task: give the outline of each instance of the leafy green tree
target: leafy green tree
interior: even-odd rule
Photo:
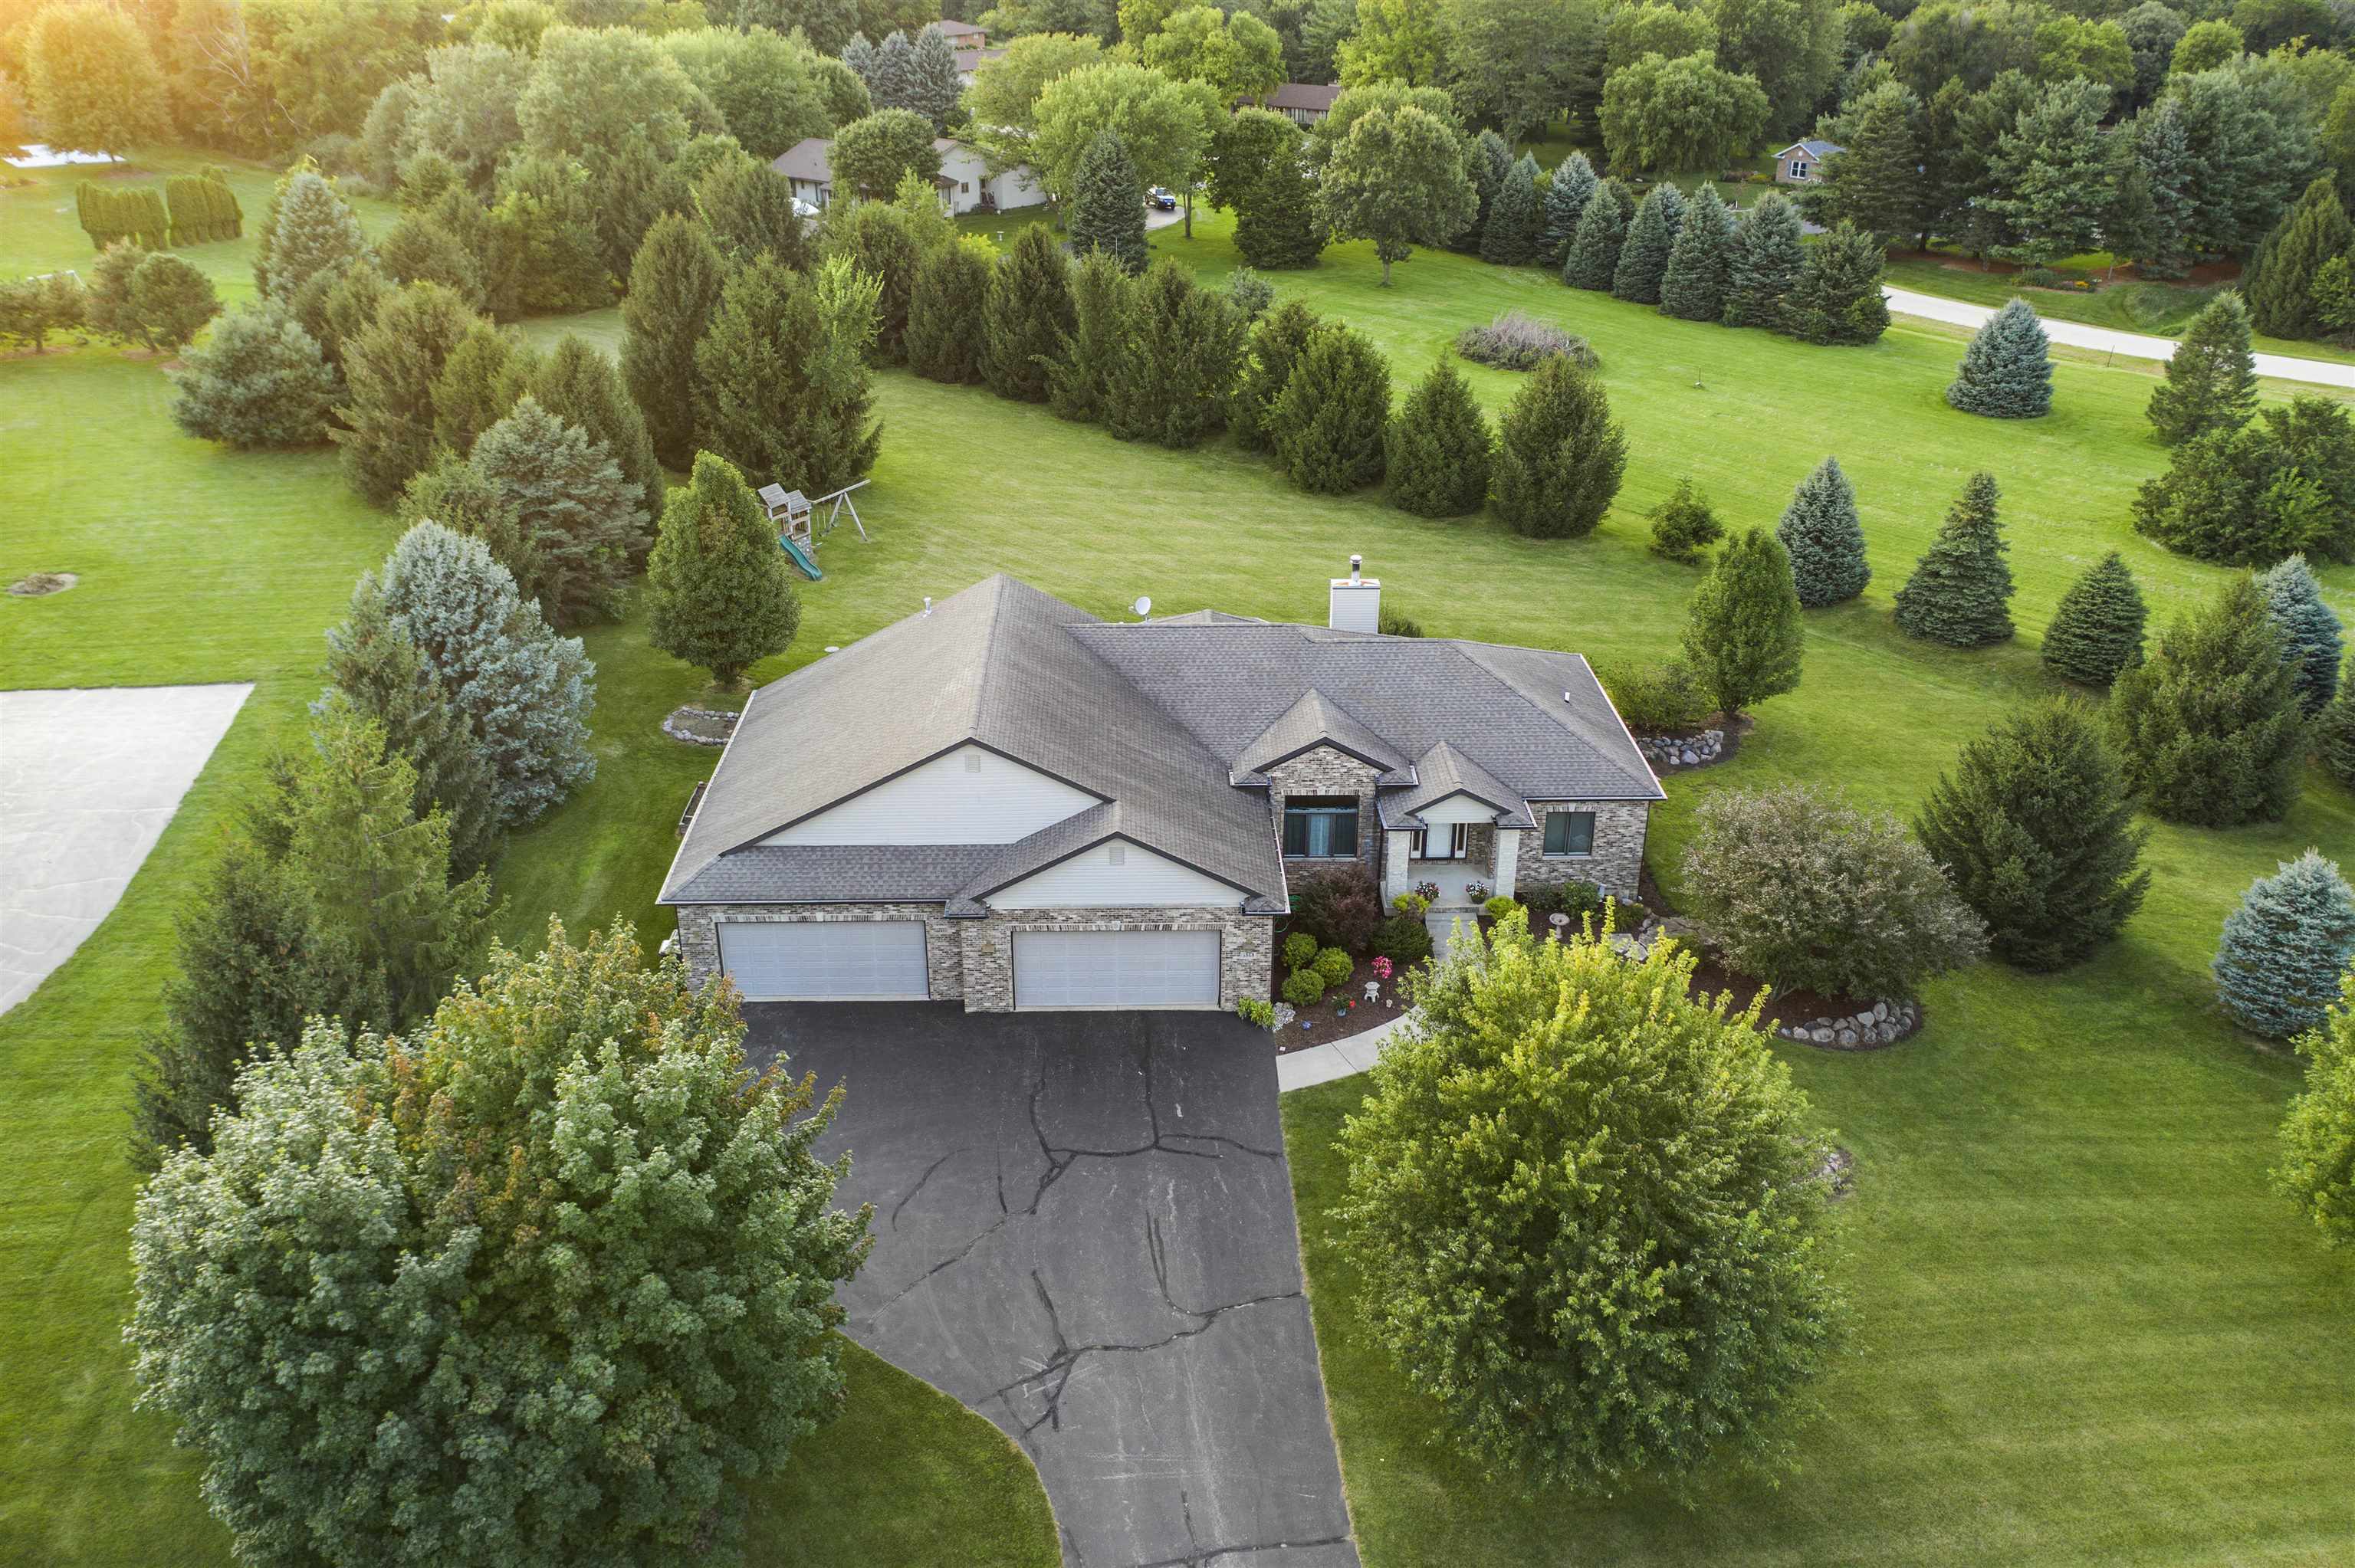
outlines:
[[[1871,578],[1855,493],[1835,457],[1828,457],[1796,488],[1775,529],[1776,537],[1789,553],[1799,601],[1808,609],[1823,608],[1858,597]]]
[[[1859,344],[1876,341],[1888,326],[1889,313],[1881,288],[1886,256],[1872,238],[1843,223],[1806,250],[1800,273],[1785,300],[1782,330],[1806,342],[1828,344]]]
[[[616,463],[625,482],[632,488],[646,525],[660,514],[668,488],[645,423],[613,359],[577,334],[568,333],[531,366],[528,387],[542,408],[557,418],[580,429]],[[631,546],[631,559],[641,560],[652,539],[641,531]]]
[[[478,319],[453,293],[435,283],[409,284],[386,295],[371,323],[345,344],[346,402],[335,410],[346,428],[330,433],[339,446],[346,481],[373,506],[390,506],[410,477],[431,462],[435,442],[432,390],[446,359]]]
[[[1110,252],[1096,250],[1083,253],[1071,271],[1071,291],[1074,326],[1047,366],[1050,408],[1059,418],[1078,422],[1103,422],[1113,387],[1126,350],[1133,288],[1129,272]]]
[[[1760,141],[1771,111],[1767,97],[1754,79],[1719,68],[1708,55],[1697,53],[1675,58],[1646,55],[1609,77],[1604,89],[1599,126],[1612,168],[1662,176],[1688,169],[1720,169]]]
[[[2164,382],[2152,392],[2147,413],[2163,445],[2176,446],[2211,430],[2232,430],[2245,423],[2256,408],[2255,375],[2248,313],[2236,291],[2218,293],[2195,317],[2167,363]]]
[[[468,465],[500,495],[530,541],[540,569],[535,596],[550,623],[560,628],[616,614],[621,584],[628,570],[631,552],[646,523],[637,492],[626,480],[606,447],[580,428],[555,416],[528,394],[476,441]]]
[[[1604,26],[1604,74],[1606,79],[1634,65],[1648,53],[1673,59],[1699,53],[1714,58],[1718,39],[1716,24],[1708,7],[1681,8],[1671,4],[1646,2],[1614,7]]]
[[[746,1073],[737,1001],[727,985],[693,991],[675,961],[648,969],[627,926],[575,947],[552,922],[547,949],[528,959],[495,948],[487,976],[460,988],[414,1033],[390,1040],[320,1022],[289,1055],[254,1063],[239,1080],[240,1113],[217,1119],[211,1154],[178,1153],[141,1192],[133,1226],[134,1305],[128,1334],[145,1402],[168,1414],[207,1463],[206,1497],[248,1560],[340,1561],[397,1542],[401,1562],[536,1566],[608,1557],[647,1564],[737,1562],[747,1484],[778,1474],[843,1399],[836,1289],[864,1260],[868,1215],[831,1206],[847,1162],[822,1165],[813,1150],[839,1099],[813,1110],[809,1086]]]
[[[1142,187],[1118,132],[1106,129],[1091,143],[1078,167],[1071,220],[1071,249],[1076,256],[1098,250],[1111,256],[1132,276],[1143,272],[1148,258]]]
[[[1625,188],[1613,180],[1601,181],[1585,203],[1561,271],[1564,282],[1572,287],[1595,291],[1610,290],[1625,242],[1633,200],[1623,201]]]
[[[2134,828],[2135,802],[2094,723],[2073,702],[2057,701],[2018,711],[1965,747],[1955,770],[1941,775],[1915,823],[1915,833],[1953,882],[1962,900],[1987,923],[1992,950],[2005,961],[2032,971],[2052,971],[2082,962],[2115,937],[2142,904],[2151,879],[2138,863],[2148,831]]]
[[[1553,172],[1545,192],[1539,260],[1558,270],[1566,260],[1574,240],[1588,201],[1600,181],[1585,154],[1574,151],[1567,154]]]
[[[612,303],[613,287],[590,171],[579,161],[557,155],[537,154],[517,158],[503,165],[487,231],[492,258],[484,267],[486,291],[496,300],[506,296],[511,309],[520,313],[565,313],[604,307]]]
[[[1804,648],[1799,603],[1788,553],[1778,540],[1762,529],[1753,528],[1725,544],[1693,597],[1682,639],[1683,652],[1718,708],[1731,718],[1765,700],[1795,689],[1800,678]]]
[[[1663,313],[1688,320],[1717,323],[1722,315],[1734,239],[1732,217],[1712,186],[1705,184],[1688,206],[1680,220],[1660,285],[1659,307]]]
[[[186,260],[164,251],[142,256],[128,280],[127,320],[135,326],[138,339],[153,351],[171,353],[185,347],[221,310],[208,277]]]
[[[1346,88],[1372,83],[1397,83],[1412,87],[1436,86],[1444,71],[1446,44],[1444,9],[1439,0],[1358,0],[1356,27],[1339,47],[1339,79]]]
[[[1321,326],[1312,335],[1266,417],[1278,462],[1295,485],[1313,493],[1341,494],[1379,482],[1383,475],[1385,435],[1391,413],[1390,367],[1385,358],[1367,335],[1337,324]]]
[[[985,350],[983,367],[986,381],[999,397],[1021,401],[1045,402],[1049,395],[1048,367],[1065,336],[1074,329],[1069,261],[1060,243],[1045,225],[1026,225],[1018,232],[1008,255],[994,268],[985,304]]]
[[[849,192],[870,198],[887,198],[905,175],[911,172],[929,181],[939,176],[942,156],[933,144],[935,132],[929,120],[908,109],[885,108],[838,130],[827,157],[836,179]]]
[[[2324,600],[2320,586],[2302,555],[2293,555],[2256,577],[2255,583],[2282,641],[2284,655],[2291,667],[2293,688],[2303,709],[2309,716],[2319,713],[2335,696],[2345,644],[2341,621]]]
[[[1611,419],[1605,391],[1597,374],[1562,355],[1544,358],[1516,395],[1499,424],[1497,450],[1492,471],[1492,494],[1497,513],[1518,533],[1540,538],[1582,537],[1597,527],[1618,490],[1625,464],[1627,444],[1624,427]]]
[[[782,552],[762,506],[740,473],[722,459],[699,453],[689,484],[673,493],[662,518],[660,536],[649,562],[649,637],[655,648],[709,672],[716,686],[731,687],[753,663],[785,651],[798,626],[801,609]]]
[[[1840,74],[1844,19],[1836,0],[1714,0],[1710,8],[1718,31],[1716,59],[1722,68],[1754,79],[1769,102],[1765,129],[1776,138],[1802,135],[1814,120],[1817,107],[1831,92]]]
[[[1443,355],[1409,395],[1387,431],[1385,455],[1391,504],[1412,514],[1428,517],[1455,517],[1478,512],[1487,501],[1497,439],[1480,405],[1454,362]]]
[[[2327,262],[2355,249],[2355,229],[2341,205],[2333,178],[2318,177],[2257,250],[2247,286],[2248,314],[2254,330],[2272,336],[2298,339],[2320,336],[2322,324],[2315,301],[2314,286],[2317,274]]]
[[[512,329],[503,329],[478,319],[446,356],[432,387],[434,439],[446,452],[462,458],[469,454],[481,435],[510,412],[527,388],[532,371],[532,356]]]
[[[474,40],[434,48],[426,55],[423,79],[406,79],[415,88],[399,141],[397,170],[421,153],[442,158],[471,187],[478,191],[490,187],[499,162],[522,138],[516,108],[535,68],[530,51],[504,46],[477,36]],[[390,181],[371,171],[378,185],[408,185],[408,174],[398,172]],[[387,97],[404,82],[386,89]]]
[[[1103,43],[1098,37],[1050,31],[1007,38],[1002,54],[980,63],[964,101],[972,122],[975,140],[994,158],[1006,166],[1029,162],[1030,143],[1037,131],[1039,97],[1050,81],[1103,60]]]
[[[1537,259],[1543,215],[1538,186],[1539,169],[1534,158],[1527,154],[1507,167],[1482,229],[1480,258],[1493,265],[1523,266]]]
[[[2163,820],[2199,826],[2227,827],[2281,820],[2295,800],[2304,752],[2304,723],[2279,636],[2253,582],[2244,578],[2227,585],[2216,600],[2167,628],[2151,660],[2118,674],[2108,699],[2107,722],[2132,787]]]
[[[1770,192],[1743,210],[1737,220],[1729,258],[1725,302],[1721,319],[1725,325],[1782,328],[1787,303],[1797,291],[1806,258],[1800,216],[1794,205],[1779,194]]]
[[[829,101],[817,51],[808,42],[785,36],[787,30],[741,25],[737,26],[711,26],[670,33],[657,40],[718,111],[733,138],[758,162],[767,164],[806,137],[830,135],[838,123]]]
[[[1524,141],[1561,113],[1564,107],[1598,91],[1602,18],[1599,7],[1583,0],[1448,0],[1444,7],[1444,49],[1442,83],[1473,122],[1495,125],[1508,143]],[[1559,265],[1559,247],[1546,264]]]
[[[2211,429],[2176,447],[2167,473],[2142,484],[2136,503],[2136,529],[2170,548],[2209,562],[2262,566],[2300,552],[2335,559],[2355,558],[2355,427],[2341,406],[2320,397],[2297,396],[2286,407],[2264,407],[2257,419],[2236,429]]]
[[[2273,1173],[2276,1190],[2295,1200],[2331,1243],[2343,1245],[2355,1241],[2355,977],[2341,976],[2339,1004],[2330,1009],[2323,1023],[2296,1043],[2307,1060],[2305,1092],[2291,1101],[2281,1129],[2283,1162]]]
[[[2276,874],[2256,880],[2224,922],[2221,943],[2211,966],[2221,1004],[2234,1022],[2260,1035],[2281,1040],[2320,1026],[2355,958],[2355,895],[2335,863],[2310,848],[2295,861],[2279,863]]]
[[[681,468],[691,461],[695,449],[694,348],[709,327],[724,277],[719,254],[702,225],[679,214],[657,219],[632,266],[628,291],[621,307],[624,334],[620,365],[628,388],[645,422],[657,459],[667,467]]]
[[[2047,336],[2032,308],[2016,296],[1977,329],[1945,394],[1948,403],[1963,411],[1998,418],[2039,418],[2050,412],[2051,370]]]
[[[462,715],[493,770],[500,826],[508,827],[535,819],[595,774],[587,723],[594,700],[595,667],[583,655],[580,640],[556,637],[535,604],[520,598],[511,574],[495,561],[485,544],[436,523],[421,522],[409,528],[378,571],[363,577],[358,593],[381,593],[386,613]]]
[[[1702,493],[1689,477],[1679,481],[1676,491],[1649,514],[1652,520],[1651,551],[1680,564],[1695,564],[1706,557],[1709,548],[1725,536],[1725,531]]]
[[[709,327],[696,351],[698,438],[709,450],[727,459],[751,480],[779,482],[818,495],[864,477],[879,446],[880,426],[870,422],[872,381],[863,357],[872,335],[879,286],[868,278],[863,304],[829,315],[815,282],[762,256],[728,278]]]
[[[340,272],[368,252],[357,218],[324,177],[315,172],[297,172],[285,184],[283,192],[273,204],[275,214],[268,256],[269,293],[288,300],[312,277],[322,272]]]
[[[1241,369],[1245,338],[1241,316],[1220,293],[1198,286],[1189,269],[1165,256],[1133,285],[1126,337],[1107,386],[1105,426],[1123,440],[1149,440],[1178,450],[1196,446],[1220,427]]]
[[[2062,596],[2043,638],[2041,657],[2046,668],[2065,679],[2091,686],[2108,687],[2123,671],[2142,663],[2147,612],[2142,596],[2120,553],[2114,549],[2075,581]]]
[[[699,96],[686,70],[649,35],[624,27],[550,27],[539,37],[531,77],[515,108],[526,151],[544,156],[577,158],[591,164],[640,141],[662,162],[673,161],[690,134]]]
[[[1145,186],[1157,185],[1189,190],[1211,143],[1212,133],[1233,107],[1205,82],[1175,80],[1144,66],[1122,62],[1082,66],[1045,84],[1038,98],[1037,128],[1030,141],[1028,158],[1047,189],[1061,200],[1075,199],[1081,165],[1089,147],[1104,130],[1117,133],[1135,170],[1140,202]]]
[[[335,373],[282,302],[266,298],[227,317],[203,346],[186,353],[183,368],[174,375],[173,418],[188,434],[241,450],[312,445],[325,441],[328,411],[337,393]]]
[[[1369,239],[1382,266],[1382,284],[1389,287],[1392,264],[1410,257],[1413,245],[1444,245],[1477,217],[1477,193],[1467,176],[1454,130],[1424,111],[1409,105],[1370,113],[1358,120],[1332,151],[1324,169],[1319,192],[1319,215],[1335,238]]]
[[[1209,192],[1212,201],[1234,212],[1233,240],[1247,264],[1271,270],[1315,265],[1327,240],[1316,210],[1316,180],[1305,164],[1305,138],[1291,121],[1273,111],[1245,107],[1215,134],[1211,146]]]
[[[1239,445],[1249,450],[1273,451],[1276,433],[1272,422],[1272,411],[1300,359],[1323,325],[1321,319],[1308,305],[1295,300],[1284,302],[1253,326],[1248,338],[1246,360],[1238,379],[1228,421]]]
[[[1684,1000],[1697,959],[1675,943],[1657,943],[1641,962],[1624,963],[1602,941],[1534,939],[1518,911],[1478,941],[1480,961],[1450,962],[1418,990],[1419,1026],[1399,1038],[1372,1071],[1373,1090],[1340,1133],[1348,1178],[1338,1213],[1343,1246],[1369,1284],[1369,1320],[1408,1386],[1444,1407],[1454,1441],[1476,1460],[1522,1479],[1611,1492],[1642,1476],[1689,1478],[1716,1463],[1773,1467],[1788,1455],[1786,1412],[1821,1370],[1845,1314],[1830,1276],[1826,1184],[1817,1176],[1829,1149],[1785,1065],[1767,1049],[1758,1017]]]
[[[1844,151],[1820,164],[1817,185],[1806,193],[1811,217],[1828,225],[1845,219],[1885,247],[1915,238],[1928,228],[1933,195],[1928,188],[1923,142],[1923,104],[1902,82],[1883,79],[1849,104],[1826,128]]]
[[[995,256],[994,249],[980,237],[966,237],[934,251],[922,265],[911,300],[907,341],[910,367],[922,376],[948,384],[971,385],[983,381],[984,334],[983,313]]]
[[[91,0],[53,5],[34,10],[18,36],[30,108],[44,138],[52,148],[123,154],[139,145],[165,140],[171,129],[165,79],[145,34],[128,12]]]
[[[1685,216],[1686,204],[1679,189],[1664,182],[1654,186],[1638,204],[1614,271],[1612,287],[1614,297],[1638,303],[1658,304],[1661,284]]]

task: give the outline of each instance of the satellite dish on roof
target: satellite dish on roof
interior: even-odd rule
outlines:
[[[1136,599],[1132,606],[1133,612],[1141,618],[1148,615],[1153,604],[1148,596],[1141,596]]]

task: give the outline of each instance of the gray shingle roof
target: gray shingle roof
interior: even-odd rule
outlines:
[[[1535,828],[1521,797],[1461,753],[1452,744],[1443,741],[1424,753],[1415,763],[1416,782],[1412,786],[1381,795],[1378,803],[1386,828],[1412,828],[1425,826],[1417,813],[1458,792],[1495,808],[1499,827]]]
[[[855,902],[943,902],[1007,854],[1007,844],[975,845],[805,845],[752,847],[713,858],[666,891],[665,899],[680,903]]]
[[[1842,145],[1827,140],[1809,138],[1801,140],[1784,149],[1777,156],[1784,156],[1796,150],[1803,151],[1810,156],[1817,159],[1846,151]]]
[[[1233,763],[1237,782],[1266,783],[1266,769],[1327,741],[1382,770],[1381,783],[1401,784],[1410,782],[1411,764],[1397,749],[1323,693],[1312,688],[1267,726]]]
[[[830,164],[831,139],[815,136],[803,139],[773,161],[773,168],[790,178],[823,184],[832,184],[833,177]]]

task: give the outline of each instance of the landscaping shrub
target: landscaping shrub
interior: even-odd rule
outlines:
[[[1911,635],[1956,647],[1976,648],[2009,641],[2014,628],[2007,607],[2014,587],[1998,520],[1998,492],[1993,475],[1982,471],[1972,475],[1912,577],[1895,597],[1896,624]]]
[[[1295,930],[1285,938],[1283,947],[1283,958],[1287,969],[1297,969],[1309,966],[1314,960],[1318,950],[1318,942],[1314,935],[1305,931]]]
[[[1284,1001],[1302,1008],[1313,1006],[1322,999],[1327,990],[1327,984],[1321,973],[1312,966],[1293,970],[1281,984],[1281,994]]]
[[[1386,605],[1380,611],[1378,631],[1383,635],[1415,638],[1424,636],[1419,621]]]
[[[2292,1100],[2281,1128],[2283,1161],[2273,1174],[2277,1190],[2295,1200],[2330,1242],[2343,1245],[2355,1243],[2355,969],[2340,980],[2339,1000],[2318,1028],[2298,1039],[2297,1048],[2307,1059],[2305,1092]]]
[[[1594,530],[1618,491],[1626,461],[1627,443],[1624,426],[1611,419],[1607,396],[1598,376],[1562,355],[1547,356],[1521,387],[1500,423],[1497,453],[1492,469],[1492,496],[1497,513],[1518,533],[1541,538],[1582,537]]]
[[[227,317],[204,344],[185,354],[183,368],[174,375],[173,419],[186,433],[240,450],[296,447],[325,442],[329,411],[336,393],[336,375],[282,302],[264,298]]]
[[[1682,659],[1669,659],[1648,664],[1611,664],[1595,672],[1621,718],[1633,730],[1646,735],[1700,727],[1716,708],[1694,667]]]
[[[1337,1239],[1363,1283],[1367,1320],[1409,1388],[1439,1406],[1442,1430],[1475,1461],[1517,1480],[1610,1494],[1646,1478],[1675,1483],[1717,1465],[1774,1466],[1789,1453],[1787,1405],[1819,1372],[1843,1317],[1828,1263],[1827,1187],[1816,1175],[1830,1152],[1806,1100],[1766,1047],[1755,1018],[1685,1000],[1695,959],[1665,944],[1631,965],[1599,943],[1540,941],[1513,916],[1489,934],[1486,961],[1452,964],[1416,990],[1421,1022],[1387,1047],[1371,1075],[1372,1090],[1338,1135],[1348,1174]]]
[[[1318,938],[1320,947],[1334,947],[1351,954],[1364,950],[1382,916],[1377,886],[1371,874],[1359,865],[1318,868],[1293,879],[1295,928]]]
[[[1243,323],[1222,294],[1195,283],[1191,271],[1172,258],[1163,258],[1135,282],[1124,339],[1107,388],[1105,425],[1123,440],[1148,440],[1176,450],[1196,447],[1220,428],[1241,370],[1245,340]]]
[[[2344,644],[2341,623],[2322,598],[2320,586],[2302,556],[2292,556],[2256,577],[2256,585],[2282,641],[2283,657],[2292,671],[2292,684],[2302,709],[2309,715],[2319,713],[2336,694]]]
[[[1346,981],[1354,969],[1355,962],[1350,953],[1337,947],[1329,947],[1320,950],[1314,959],[1313,967],[1323,978],[1328,987],[1338,985]]]
[[[1240,266],[1229,276],[1226,288],[1227,299],[1246,324],[1256,323],[1274,303],[1275,286],[1249,266]]]
[[[2063,678],[2091,686],[2108,687],[2121,672],[2143,662],[2147,610],[2139,590],[2119,551],[2111,550],[2065,591],[2046,630],[2041,654],[2046,668]]]
[[[2140,906],[2151,878],[2137,863],[2148,832],[2134,827],[2136,804],[2094,723],[2074,705],[2062,700],[2015,713],[1965,747],[1956,768],[1936,781],[1916,821],[1915,831],[1931,855],[1945,867],[1962,899],[1986,922],[1996,956],[2027,970],[2054,970],[2080,962],[2114,938]]]
[[[1532,370],[1548,358],[1559,356],[1590,367],[1599,363],[1586,339],[1534,318],[1517,308],[1499,313],[1488,324],[1465,328],[1455,337],[1455,351],[1465,358],[1497,368],[1521,371]]]
[[[174,245],[210,243],[238,238],[241,232],[241,210],[224,173],[216,166],[196,175],[176,175],[167,178],[165,187]]]
[[[1293,299],[1262,318],[1250,329],[1245,360],[1231,401],[1229,423],[1239,445],[1250,450],[1273,450],[1275,433],[1270,422],[1270,413],[1300,359],[1323,326],[1321,318],[1305,303]]]
[[[560,628],[616,615],[631,555],[646,521],[638,495],[602,442],[592,441],[581,427],[557,418],[528,395],[476,441],[468,465],[498,493],[532,544],[540,569],[534,594],[551,625]]]
[[[1971,339],[1955,381],[1945,390],[1946,400],[1959,410],[1998,418],[2039,418],[2051,411],[2051,373],[2048,338],[2031,307],[2015,297],[1980,326]]]
[[[2304,747],[2304,724],[2279,636],[2252,580],[2228,583],[2215,600],[2168,627],[2151,661],[2122,673],[2112,687],[2105,713],[2131,787],[2157,817],[2187,824],[2222,828],[2282,819],[2296,797]]]
[[[2268,566],[2296,552],[2334,560],[2355,560],[2355,428],[2343,407],[2328,398],[2300,395],[2285,407],[2265,407],[2255,419],[2236,429],[2207,430],[2176,447],[2167,473],[2143,482],[2135,503],[2136,529],[2172,550],[2221,565]]]
[[[1380,922],[1371,940],[1372,952],[1401,967],[1420,962],[1429,958],[1433,945],[1429,931],[1421,914],[1401,913],[1389,917]]]
[[[2220,947],[2211,966],[2221,1004],[2236,1023],[2258,1034],[2280,1040],[2318,1026],[2355,959],[2355,895],[2335,863],[2310,848],[2294,862],[2279,863],[2275,875],[2256,879],[2224,921]]]
[[[1978,960],[1987,951],[1986,931],[1922,843],[1891,816],[1863,811],[1808,786],[1712,794],[1700,803],[1682,864],[1693,915],[1710,927],[1734,969],[1782,988],[1806,988],[1834,998],[1893,999],[1915,996],[1923,980]]]
[[[1870,579],[1855,493],[1835,457],[1828,457],[1797,488],[1778,524],[1774,535],[1787,551],[1799,602],[1808,609],[1823,608],[1858,597]]]
[[[1517,901],[1509,895],[1498,895],[1487,899],[1482,906],[1484,914],[1492,920],[1503,918],[1506,914],[1517,907]]]
[[[127,241],[147,250],[163,250],[170,241],[170,224],[162,195],[153,186],[124,186],[84,181],[77,187],[77,210],[80,226],[101,253],[115,243]]]
[[[1391,423],[1386,438],[1386,465],[1390,504],[1413,514],[1427,517],[1453,517],[1479,511],[1487,503],[1496,438],[1485,413],[1461,373],[1443,356],[1412,391]]]
[[[716,684],[731,685],[751,664],[785,651],[798,628],[801,609],[786,562],[762,504],[738,471],[723,459],[709,452],[698,454],[689,484],[671,493],[647,569],[648,639],[655,648],[708,671]]]
[[[1335,323],[1315,331],[1266,417],[1278,462],[1295,485],[1312,493],[1342,494],[1380,480],[1384,460],[1384,440],[1390,420],[1391,376],[1387,362],[1367,335]]]
[[[1247,1022],[1260,1028],[1272,1030],[1274,1026],[1274,1012],[1273,1003],[1264,999],[1251,997],[1238,998],[1236,1008],[1238,1016]]]
[[[1723,537],[1726,531],[1689,477],[1680,480],[1675,493],[1650,514],[1652,524],[1651,549],[1656,554],[1682,564],[1695,564],[1704,557],[1709,547]]]
[[[1776,537],[1754,526],[1725,546],[1693,595],[1680,644],[1710,703],[1731,717],[1768,698],[1792,691],[1800,679],[1804,645],[1799,601],[1789,555]]]

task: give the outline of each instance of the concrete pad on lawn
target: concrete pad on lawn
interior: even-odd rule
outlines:
[[[103,921],[153,848],[252,688],[250,683],[173,687],[0,691],[0,1013],[26,999]]]

